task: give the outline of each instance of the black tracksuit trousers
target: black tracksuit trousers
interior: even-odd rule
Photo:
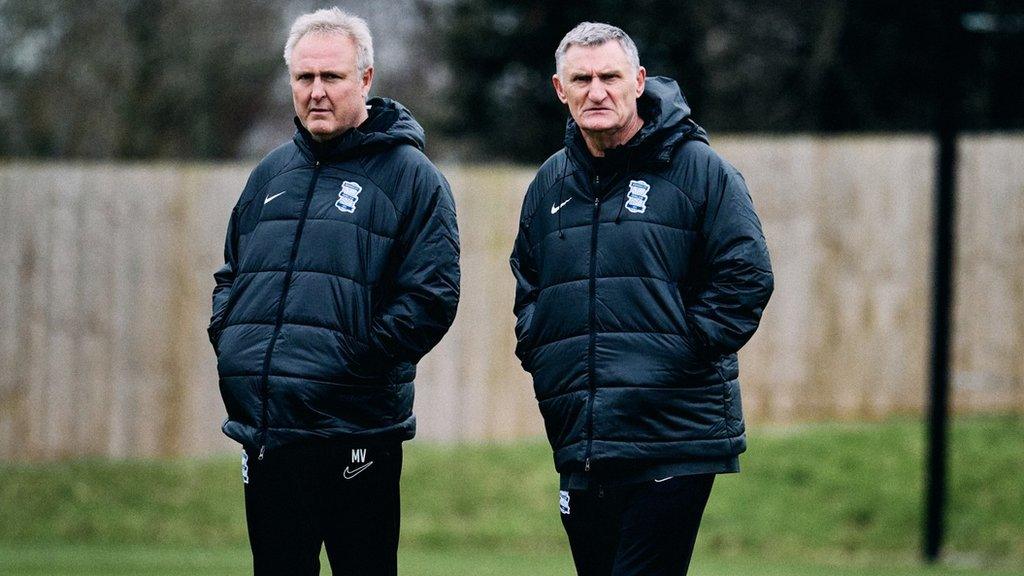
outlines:
[[[320,442],[313,444],[283,447],[267,453],[262,461],[257,459],[257,451],[247,450],[243,464],[247,525],[256,576],[306,576],[319,574],[321,545],[325,545],[333,574],[340,576],[392,576],[397,574],[397,554],[400,520],[399,482],[402,464],[401,444],[359,446]]]
[[[595,486],[587,490],[569,490],[561,494],[561,518],[568,537],[578,576],[684,576],[687,571],[703,512],[713,484],[714,473],[674,477],[663,481],[650,481],[607,487]]]

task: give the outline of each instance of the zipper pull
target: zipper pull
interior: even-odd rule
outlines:
[[[262,445],[259,452],[258,457],[258,461],[262,461],[264,458],[265,449],[265,445]]]
[[[590,470],[590,460],[588,457],[585,461],[585,469],[584,467],[585,472],[589,472]]]

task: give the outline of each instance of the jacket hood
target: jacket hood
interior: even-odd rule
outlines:
[[[348,130],[336,137],[323,142],[316,141],[296,116],[294,120],[297,130],[293,140],[302,151],[316,159],[337,159],[375,153],[404,144],[411,145],[423,151],[425,140],[425,132],[406,107],[393,99],[376,97],[367,101],[369,117],[359,126]]]
[[[689,140],[698,140],[708,143],[707,132],[691,119],[691,110],[676,81],[666,77],[654,76],[647,78],[644,92],[637,100],[638,113],[645,123],[640,131],[626,144],[606,151],[606,157],[613,161],[619,157],[634,165],[648,161],[666,163],[670,161],[672,152],[679,143]],[[581,132],[571,115],[567,122],[565,144],[567,151],[578,164],[588,165],[590,156]]]

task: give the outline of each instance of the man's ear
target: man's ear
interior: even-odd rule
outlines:
[[[366,69],[363,73],[362,78],[362,92],[364,100],[367,98],[372,85],[372,83],[374,72],[374,68],[371,66]]]
[[[563,86],[562,86],[560,77],[557,73],[552,76],[552,83],[557,96],[562,103],[565,104],[567,103],[567,98],[564,92]]]
[[[643,94],[645,89],[646,75],[646,70],[642,65],[638,70],[636,79],[637,83],[637,97]]]

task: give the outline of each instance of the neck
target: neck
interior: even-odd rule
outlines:
[[[591,155],[595,157],[601,157],[605,156],[605,150],[626,144],[643,126],[643,121],[639,115],[634,115],[633,119],[623,127],[615,131],[599,132],[589,132],[581,129],[581,134]]]

